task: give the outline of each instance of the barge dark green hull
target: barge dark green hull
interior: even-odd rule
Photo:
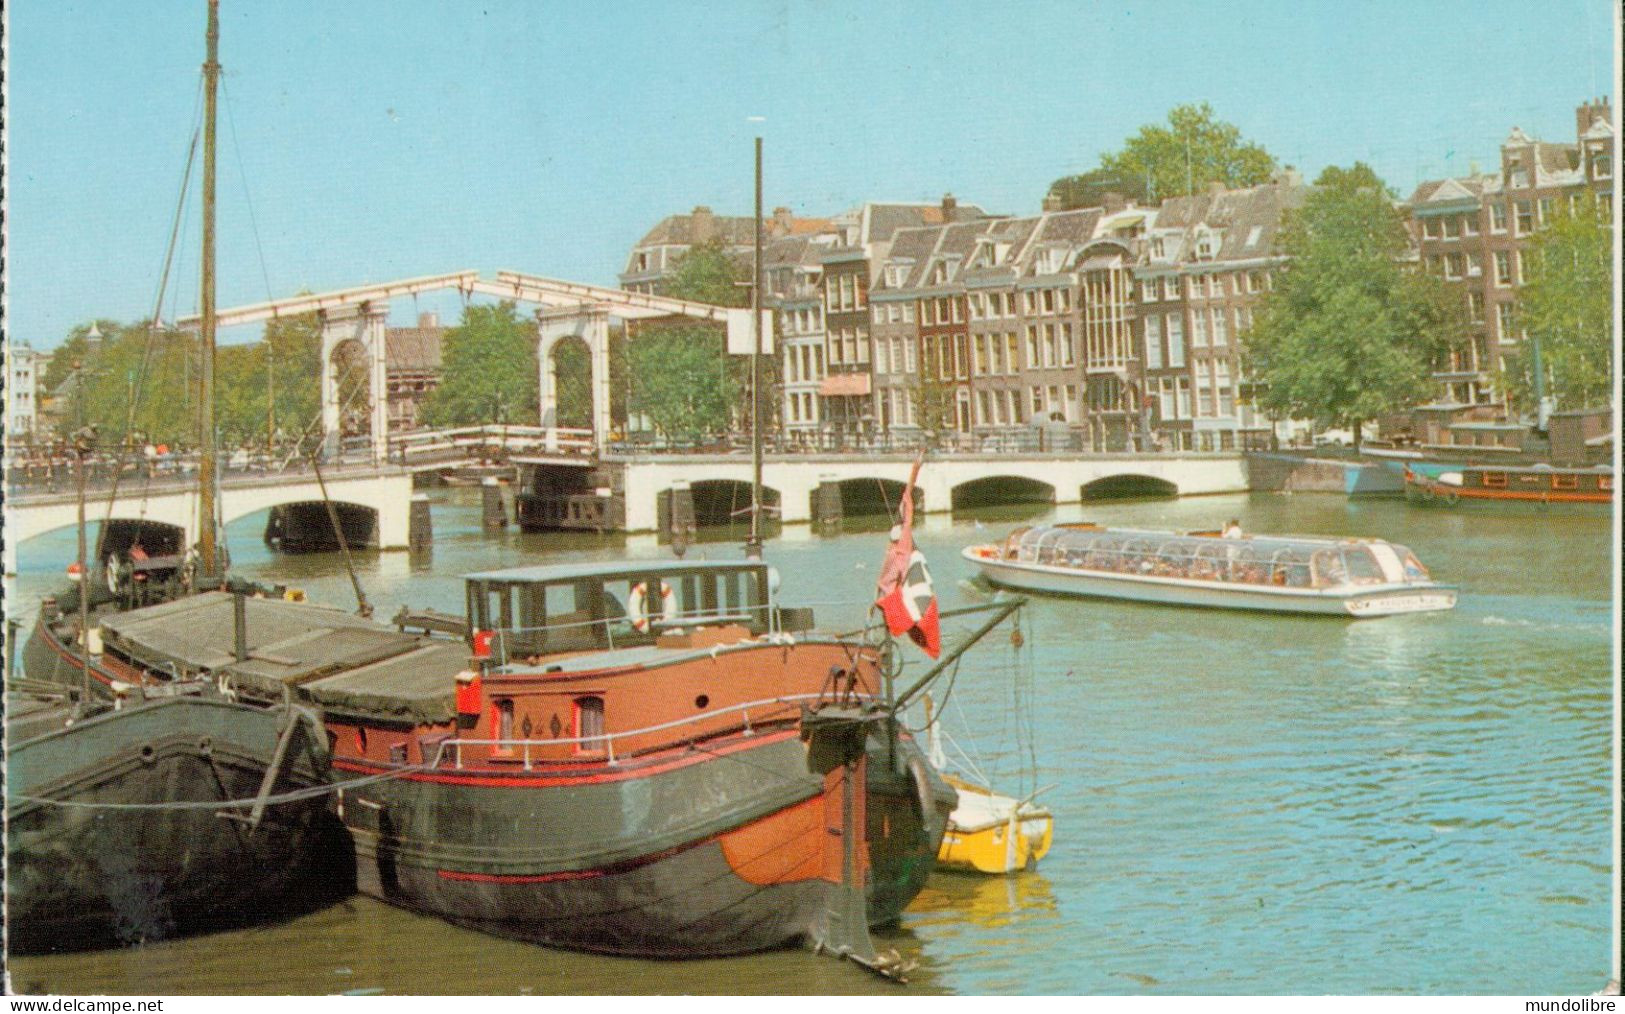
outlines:
[[[6,927],[9,947],[20,954],[133,944],[245,923],[341,897],[353,888],[353,861],[343,834],[328,814],[325,796],[267,807],[257,828],[219,815],[223,801],[255,797],[285,727],[286,713],[248,708],[228,701],[188,696],[140,703],[67,724],[72,705],[8,708]],[[324,785],[328,776],[326,736],[311,712],[298,712],[276,791]]]
[[[746,953],[790,945],[807,937],[830,903],[832,884],[824,879],[783,875],[786,856],[807,845],[806,828],[815,837],[839,833],[824,820],[821,777],[807,771],[807,751],[793,731],[735,737],[688,754],[564,774],[437,771],[379,783],[342,797],[342,816],[355,841],[358,888],[367,895],[486,932],[563,948],[641,957],[684,958]],[[871,926],[893,922],[924,885],[957,797],[927,766],[913,742],[902,739],[893,757],[878,736],[870,742],[867,770],[868,916]]]

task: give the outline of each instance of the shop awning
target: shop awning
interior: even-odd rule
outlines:
[[[818,393],[823,396],[866,396],[870,394],[870,376],[866,373],[836,373],[828,375],[822,382]]]

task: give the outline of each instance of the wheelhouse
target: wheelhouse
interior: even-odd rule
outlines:
[[[1175,533],[1109,529],[1091,524],[1023,527],[1010,533],[1001,548],[1004,561],[1147,578],[1212,581],[1311,589],[1425,583],[1432,579],[1410,548],[1377,540],[1338,540],[1269,536],[1222,538],[1216,533]]]
[[[663,635],[695,627],[737,626],[754,635],[778,631],[785,621],[775,604],[776,574],[766,565],[755,561],[627,562],[596,564],[526,567],[473,574],[466,577],[466,609],[470,629],[496,632],[492,645],[499,664],[511,658],[622,648],[655,643]]]

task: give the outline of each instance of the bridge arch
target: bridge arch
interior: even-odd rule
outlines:
[[[1178,497],[1180,492],[1177,484],[1166,479],[1135,473],[1120,473],[1099,478],[1080,486],[1080,500],[1086,502],[1139,499],[1166,499]]]
[[[748,524],[748,513],[751,501],[751,483],[743,480],[727,479],[705,479],[690,482],[688,488],[693,508],[693,519],[697,527],[725,526],[738,523]],[[773,508],[773,514],[764,514],[769,518],[776,517],[781,500],[780,491],[764,485],[762,489],[763,508]],[[664,496],[672,491],[666,490],[659,495]]]
[[[285,553],[329,552],[341,549],[332,521],[335,514],[346,546],[352,549],[375,547],[379,542],[379,510],[365,505],[338,501],[332,502],[333,514],[329,515],[327,502],[319,500],[303,500],[273,505],[268,509],[263,538],[267,546]],[[238,517],[249,516],[256,512],[246,511]]]
[[[900,512],[902,495],[907,485],[901,480],[873,477],[841,479],[836,484],[840,494],[843,517],[856,517],[875,516],[897,518]],[[925,498],[923,489],[915,485],[913,495],[914,508],[917,513],[925,512]],[[812,515],[817,516],[816,505]]]
[[[997,506],[1051,504],[1056,503],[1056,486],[1036,478],[1018,475],[989,475],[954,485],[950,492],[951,509],[958,511]]]

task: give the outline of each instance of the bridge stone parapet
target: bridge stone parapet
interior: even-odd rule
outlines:
[[[979,480],[1000,479],[1020,480],[1050,488],[1053,503],[1079,503],[1084,486],[1120,476],[1154,480],[1180,495],[1244,492],[1249,488],[1245,459],[1235,454],[959,454],[928,459],[917,480],[926,512],[950,511],[956,490]],[[763,485],[777,493],[781,520],[789,524],[813,520],[814,494],[822,483],[869,479],[901,485],[907,480],[913,457],[901,454],[839,454],[831,455],[770,455],[763,460]],[[602,464],[624,471],[627,531],[647,531],[656,529],[659,495],[681,484],[722,481],[750,484],[753,467],[748,455],[718,455],[607,455]]]
[[[360,505],[375,511],[374,541],[380,549],[406,549],[408,545],[412,477],[408,471],[398,468],[323,469],[329,500]],[[184,530],[186,545],[194,544],[197,537],[199,497],[195,482],[146,483],[138,479],[127,479],[109,513],[107,494],[87,494],[87,520],[139,519],[173,525]],[[322,500],[322,488],[312,473],[272,474],[229,477],[221,485],[220,509],[224,524],[281,505]],[[77,497],[72,491],[11,496],[6,501],[5,573],[15,574],[17,544],[39,535],[77,523]]]

